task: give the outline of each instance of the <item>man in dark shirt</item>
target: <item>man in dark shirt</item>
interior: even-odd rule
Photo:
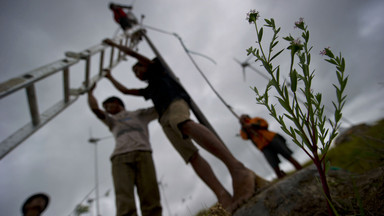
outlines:
[[[138,63],[133,66],[133,70],[137,78],[148,83],[147,87],[143,89],[128,89],[112,77],[109,71],[106,76],[114,85],[117,89],[126,94],[145,97],[145,99],[151,99],[159,115],[159,121],[166,135],[172,144],[184,159],[186,163],[190,163],[197,174],[211,189],[215,194],[219,202],[224,208],[230,212],[234,211],[237,207],[252,196],[257,189],[267,184],[266,180],[262,179],[236,159],[224,144],[207,128],[203,125],[195,122],[190,119],[189,106],[190,98],[181,86],[171,77],[158,59],[151,60],[127,47],[116,44],[112,40],[106,39],[104,43],[117,48],[129,55],[137,59]],[[224,188],[213,172],[210,166],[207,162],[198,152],[191,139],[223,162],[229,170],[231,175],[234,194],[233,196]]]

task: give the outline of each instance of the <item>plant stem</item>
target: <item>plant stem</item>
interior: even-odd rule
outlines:
[[[325,166],[323,166],[324,162],[324,161],[319,160],[319,157],[317,153],[314,156],[314,163],[317,168],[320,178],[321,183],[322,185],[323,191],[326,197],[327,201],[327,203],[326,201],[328,213],[330,216],[334,216],[334,212],[333,212],[331,207],[330,204],[332,201],[332,199],[330,193],[329,187],[327,183],[325,171]]]

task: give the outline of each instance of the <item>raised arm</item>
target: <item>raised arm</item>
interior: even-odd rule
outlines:
[[[94,84],[88,92],[88,102],[89,106],[92,111],[100,120],[104,121],[106,118],[106,113],[102,110],[99,108],[97,100],[94,96],[93,93],[94,88],[95,90],[96,84]]]
[[[120,45],[115,43],[113,40],[109,39],[106,39],[102,41],[104,42],[104,43],[117,48],[121,51],[137,59],[140,63],[144,65],[148,65],[152,63],[152,61],[146,57],[125,46]]]
[[[127,88],[115,79],[111,74],[110,70],[106,70],[105,69],[106,73],[105,77],[110,80],[115,87],[117,89],[124,94],[127,94],[137,96],[143,96],[140,91],[140,89],[129,89]]]

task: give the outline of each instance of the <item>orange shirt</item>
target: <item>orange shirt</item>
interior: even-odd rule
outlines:
[[[269,131],[268,130],[268,124],[265,120],[261,118],[256,117],[254,118],[250,119],[245,123],[248,125],[253,125],[256,127],[254,128],[248,129],[247,133],[243,127],[240,131],[240,133],[241,137],[245,140],[251,139],[253,143],[257,146],[257,148],[261,150],[270,143],[276,134],[276,133]]]

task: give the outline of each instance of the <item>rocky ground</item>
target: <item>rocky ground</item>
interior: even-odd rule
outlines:
[[[303,216],[317,216],[328,215],[325,198],[322,192],[321,184],[318,181],[318,175],[315,167],[312,165],[286,178],[271,185],[263,191],[255,196],[233,214],[235,216],[253,216],[257,215],[268,216],[294,216],[298,215]],[[339,215],[370,215],[375,216],[384,215],[384,167],[380,167],[364,174],[358,175],[339,169],[330,170],[327,176],[334,205]]]
[[[370,216],[384,216],[384,120],[380,120],[376,125],[370,126],[365,124],[357,125],[348,129],[338,137],[335,148],[328,153],[332,166],[327,175],[327,180],[331,193],[333,205],[339,215]],[[317,216],[328,215],[325,196],[323,194],[321,184],[318,179],[317,168],[312,164],[303,169],[275,182],[264,188],[232,214],[236,216]],[[225,216],[230,215],[221,209],[215,206],[210,209],[197,214],[204,216]]]

